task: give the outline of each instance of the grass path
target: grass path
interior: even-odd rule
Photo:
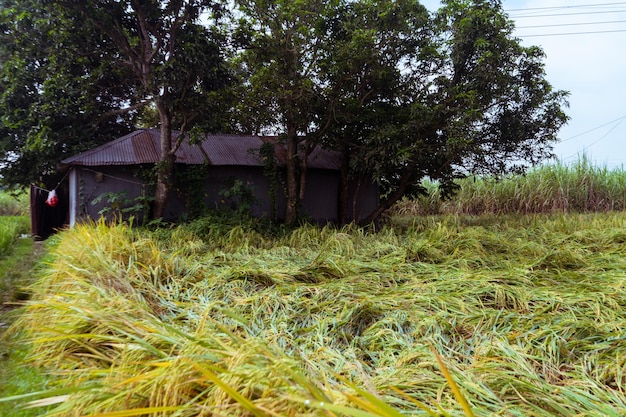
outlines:
[[[16,317],[15,311],[18,306],[30,296],[24,287],[35,279],[38,262],[40,262],[45,253],[44,242],[35,242],[29,238],[21,238],[16,241],[10,253],[0,257],[0,397],[5,397],[22,394],[45,385],[45,378],[40,371],[24,364],[27,352],[23,343],[15,338],[4,334]],[[14,403],[0,403],[0,417],[11,417],[15,416],[26,417],[40,415],[41,410],[25,410],[20,408]]]

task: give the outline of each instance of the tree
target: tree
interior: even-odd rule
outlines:
[[[473,173],[503,174],[517,172],[549,156],[558,131],[567,118],[562,109],[566,104],[566,92],[553,90],[545,78],[542,51],[536,47],[523,47],[513,35],[513,25],[497,0],[447,0],[439,11],[431,15],[415,0],[372,0],[297,2],[258,0],[240,0],[240,5],[251,33],[248,47],[242,57],[242,67],[248,74],[246,95],[256,127],[282,128],[288,152],[287,222],[294,221],[297,198],[302,198],[307,151],[321,144],[342,154],[340,220],[348,219],[348,180],[365,176],[379,183],[383,191],[382,203],[365,221],[373,221],[403,196],[419,194],[425,190],[419,185],[424,177],[440,180],[444,193],[453,192],[455,179]]]
[[[38,0],[0,0],[0,109],[0,174],[2,184],[14,189],[23,188],[40,180],[44,174],[54,175],[58,160],[102,143],[127,131],[133,125],[134,113],[117,114],[113,111],[124,104],[125,92],[130,88],[127,73],[110,65],[115,55],[114,45],[98,33],[85,29],[83,25],[77,25],[46,7]],[[53,187],[57,179],[46,186]]]
[[[160,151],[161,159],[157,167],[155,200],[153,218],[161,218],[172,185],[175,154],[185,136],[202,115],[204,125],[210,124],[211,112],[206,112],[207,98],[227,84],[229,76],[222,56],[220,43],[223,39],[216,25],[223,11],[221,3],[211,0],[192,0],[146,1],[130,0],[120,1],[98,0],[64,0],[57,2],[70,14],[98,32],[106,35],[117,47],[119,59],[116,63],[118,67],[128,70],[136,84],[131,96],[129,109],[153,104],[158,114],[160,129]],[[209,29],[199,23],[203,13],[209,13],[208,18],[213,24]],[[172,142],[173,120],[178,122],[179,140]]]
[[[40,159],[45,153],[38,138],[47,135],[44,145],[51,147],[48,153],[54,162],[63,154],[57,149],[66,145],[59,133],[63,128],[84,129],[83,118],[90,117],[94,128],[101,128],[103,120],[120,122],[151,106],[157,111],[161,133],[161,159],[157,167],[154,218],[162,217],[172,183],[175,153],[184,137],[193,127],[214,128],[215,95],[228,83],[229,75],[222,54],[223,35],[216,22],[223,10],[220,2],[208,0],[139,1],[81,0],[28,0],[34,3],[25,7],[11,5],[12,14],[5,19],[5,35],[17,52],[26,37],[19,32],[24,28],[11,26],[11,17],[21,18],[36,9],[41,14],[37,21],[39,36],[28,43],[30,49],[16,54],[10,65],[18,65],[12,88],[19,90],[19,77],[28,77],[33,73],[44,78],[26,84],[30,90],[19,93],[11,92],[10,100],[5,100],[3,114],[9,114],[15,122],[7,125],[16,143],[13,160],[7,160],[6,166],[15,169],[31,155]],[[73,109],[66,114],[79,115],[81,120],[65,120],[62,126],[49,122],[35,103],[39,103],[57,120],[67,106]],[[33,134],[18,127],[25,108],[40,110],[30,114],[32,122],[44,125]],[[180,131],[178,141],[172,141],[173,123]],[[205,20],[212,23],[208,28],[199,23],[202,13]],[[57,88],[53,95],[47,94],[50,83]],[[83,131],[76,137],[85,138],[89,132]],[[7,63],[5,73],[12,70]],[[14,106],[15,99],[23,101]],[[26,176],[33,176],[35,172],[28,172]]]
[[[319,77],[324,87],[323,112],[327,113],[326,119],[332,121],[330,128],[325,133],[324,145],[341,152],[340,221],[345,223],[349,217],[349,180],[372,176],[359,161],[359,154],[370,151],[375,155],[376,149],[367,150],[367,138],[393,117],[397,110],[393,104],[406,93],[404,90],[407,78],[405,66],[411,58],[427,53],[432,50],[431,42],[432,34],[428,12],[424,6],[413,0],[363,0],[343,2],[333,14],[328,16],[325,23],[329,35],[321,60]],[[417,78],[427,71],[415,65],[411,70],[411,77]]]
[[[403,93],[388,103],[391,108],[387,121],[366,137],[365,145],[354,156],[384,187],[384,195],[380,205],[365,221],[373,221],[403,196],[423,192],[419,182],[425,177],[439,180],[444,193],[454,191],[454,179],[471,174],[486,174],[501,175],[513,172],[521,173],[529,166],[549,157],[559,129],[568,120],[562,108],[566,106],[567,92],[554,90],[546,79],[543,62],[544,54],[539,47],[523,47],[513,35],[513,22],[504,14],[499,0],[445,0],[442,7],[433,17],[434,44],[426,52],[409,55],[404,70]]]
[[[314,104],[317,99],[316,84],[317,67],[316,60],[324,39],[318,30],[323,18],[333,6],[334,0],[314,0],[305,2],[286,0],[237,0],[237,4],[243,14],[240,24],[240,36],[243,40],[243,51],[240,55],[240,67],[245,79],[245,93],[242,97],[245,112],[251,112],[254,116],[248,118],[248,124],[278,132],[285,145],[287,153],[286,162],[286,203],[285,222],[292,225],[297,219],[299,201],[304,198],[307,154],[312,151],[311,131],[320,128],[313,124]]]

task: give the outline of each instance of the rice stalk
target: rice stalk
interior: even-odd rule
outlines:
[[[49,397],[68,396],[54,408],[55,415],[126,415],[144,410],[153,415],[199,416],[292,415],[468,415],[468,409],[476,415],[620,415],[626,411],[626,345],[622,336],[626,303],[625,213],[515,217],[434,217],[377,232],[307,226],[281,235],[261,237],[243,228],[230,234],[220,230],[218,243],[206,241],[190,228],[150,231],[131,229],[124,225],[85,225],[63,232],[18,324],[32,346],[32,361],[58,374],[58,386],[68,387],[68,392],[51,391]],[[45,400],[47,396],[38,394],[27,400]],[[430,351],[432,345],[445,366]]]

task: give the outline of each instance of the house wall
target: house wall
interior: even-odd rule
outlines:
[[[254,194],[254,203],[252,209],[252,215],[268,219],[271,215],[272,199],[270,195],[271,184],[269,179],[264,175],[261,167],[237,166],[222,166],[210,168],[205,188],[207,205],[211,208],[228,208],[229,204],[219,193],[229,187],[233,179],[242,180]],[[301,208],[304,216],[318,223],[324,224],[328,222],[336,221],[338,213],[337,207],[338,201],[339,177],[337,171],[316,169],[308,169],[307,174],[307,181],[305,197]],[[283,220],[286,206],[284,172],[277,178],[277,208],[276,213],[279,221]],[[237,209],[236,205],[232,209]]]
[[[142,180],[136,175],[141,166],[105,166],[101,167],[72,167],[73,171],[70,175],[70,212],[69,216],[71,224],[85,218],[98,219],[100,211],[110,204],[106,197],[94,205],[93,200],[106,193],[116,194],[125,193],[125,199],[133,200],[143,195],[152,196],[152,188],[143,184]],[[269,218],[271,214],[270,180],[263,175],[262,167],[240,166],[216,166],[206,168],[206,179],[204,187],[192,192],[201,193],[207,207],[213,209],[228,208],[237,210],[237,197],[229,200],[219,193],[231,186],[234,179],[242,180],[255,197],[251,211],[253,216]],[[337,221],[338,215],[339,176],[338,171],[318,169],[309,169],[307,173],[307,182],[305,196],[301,209],[305,217],[320,224]],[[351,206],[350,215],[355,215],[357,220],[364,218],[375,208],[378,202],[377,188],[370,181],[354,182],[350,190],[357,193],[357,199],[350,199],[350,204],[356,203],[356,210]],[[173,190],[164,212],[164,220],[173,221],[189,213],[184,196]],[[284,172],[277,181],[277,220],[283,220],[286,204],[284,192]],[[185,188],[185,184],[178,184],[180,188]]]
[[[113,195],[123,193],[125,198],[133,200],[142,195],[142,191],[149,192],[149,187],[143,185],[141,179],[136,176],[137,168],[121,166],[103,166],[99,167],[73,167],[70,177],[70,186],[72,193],[70,200],[70,220],[74,219],[74,222],[90,218],[97,219],[101,216],[99,212],[110,204],[106,197],[94,204],[94,200],[104,194],[109,194]]]
[[[221,166],[209,168],[204,190],[205,192],[205,201],[208,208],[213,209],[237,209],[238,205],[237,197],[229,200],[225,198],[220,193],[229,188],[231,188],[235,179],[242,181],[252,194],[254,200],[251,211],[252,215],[258,217],[269,217],[271,209],[270,186],[270,180],[263,175],[262,167],[238,166]]]
[[[336,222],[338,217],[339,178],[338,171],[315,169],[309,169],[307,172],[307,179],[305,191],[305,198],[301,203],[304,216],[313,220],[318,223],[323,224],[330,222]]]
[[[365,219],[368,216],[378,207],[380,201],[379,186],[368,178],[358,178],[351,181],[349,187],[349,192],[351,197],[349,201],[349,218],[358,222]]]

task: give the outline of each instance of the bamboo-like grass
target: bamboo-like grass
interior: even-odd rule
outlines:
[[[531,169],[525,176],[511,175],[497,180],[489,177],[471,177],[458,181],[459,190],[453,198],[445,201],[441,200],[437,183],[427,180],[423,182],[428,194],[413,200],[405,199],[396,205],[395,212],[403,215],[468,214],[474,215],[488,213],[499,215],[507,214],[557,213],[580,212],[599,212],[626,209],[626,171],[622,168],[610,169],[606,166],[596,166],[585,155],[576,162],[570,165],[559,161]]]
[[[307,227],[266,236],[245,226],[226,228],[199,223],[151,232],[122,225],[88,224],[61,233],[45,273],[32,288],[34,294],[14,328],[26,332],[33,363],[55,374],[56,389],[23,397],[34,405],[56,403],[52,416],[364,416],[438,415],[567,416],[591,415],[618,416],[626,414],[626,213],[617,213],[511,217],[428,217],[372,233],[356,228]]]

